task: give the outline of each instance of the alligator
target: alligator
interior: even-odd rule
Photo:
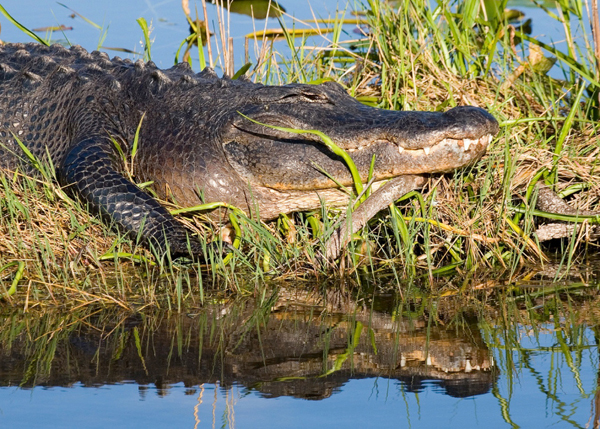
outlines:
[[[137,131],[138,145],[133,164],[133,177],[142,182],[152,182],[156,196],[187,208],[205,202],[222,202],[238,207],[257,219],[270,220],[287,213],[348,204],[348,195],[339,188],[353,183],[347,164],[313,134],[295,134],[271,126],[322,131],[351,156],[363,182],[367,182],[371,160],[375,158],[373,193],[346,224],[355,229],[404,192],[423,186],[425,174],[450,172],[481,159],[491,139],[498,132],[498,123],[485,109],[463,105],[443,112],[392,111],[366,106],[349,95],[340,84],[332,82],[267,86],[243,78],[218,77],[210,67],[196,74],[185,61],[163,71],[152,62],[133,61],[86,50],[79,46],[16,44],[0,45],[0,169],[35,174],[35,169],[24,154],[21,143],[41,162],[54,167],[58,181],[110,225],[144,240],[159,255],[203,257],[202,243],[151,195],[139,188],[125,171]],[[336,257],[348,236],[338,232],[327,251],[329,257]],[[224,220],[225,209],[213,211],[214,219]]]

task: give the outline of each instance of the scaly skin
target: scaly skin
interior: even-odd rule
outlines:
[[[323,200],[329,205],[347,205],[347,197],[316,165],[346,185],[352,185],[347,166],[314,136],[277,131],[249,121],[239,113],[263,123],[306,130],[317,129],[327,134],[353,158],[365,183],[372,156],[376,156],[375,179],[379,184],[390,178],[450,171],[474,162],[483,155],[491,138],[498,130],[497,122],[484,110],[470,106],[454,108],[445,113],[429,112],[394,112],[364,106],[348,95],[339,84],[266,86],[242,80],[219,79],[210,68],[196,75],[185,63],[160,71],[154,64],[109,58],[103,53],[86,51],[80,47],[44,46],[32,44],[7,44],[0,47],[0,169],[13,170],[19,167],[32,173],[13,137],[17,135],[35,156],[54,165],[60,182],[109,222],[132,235],[139,235],[160,254],[170,251],[172,255],[202,255],[201,244],[155,200],[128,180],[124,174],[123,161],[112,140],[116,140],[126,154],[130,153],[136,129],[141,122],[139,150],[135,158],[134,172],[139,181],[154,181],[154,191],[162,198],[172,198],[182,206],[218,201],[232,204],[263,220],[273,219],[282,213],[319,208]],[[222,218],[224,213],[216,211],[213,217]]]

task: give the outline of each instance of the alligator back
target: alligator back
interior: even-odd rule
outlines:
[[[91,133],[105,132],[127,144],[141,116],[140,106],[146,105],[151,100],[148,95],[160,91],[175,79],[195,76],[186,63],[162,72],[153,63],[135,62],[117,57],[111,60],[105,53],[95,52],[89,53],[78,45],[68,49],[60,45],[48,46],[32,44],[7,44],[0,47],[0,139],[0,167],[14,168],[22,152],[15,141],[13,135],[20,139],[35,156],[44,159],[49,155],[55,166],[59,166],[76,136]]]
[[[194,81],[191,69],[185,64],[160,72],[152,62],[123,60],[117,57],[110,60],[106,54],[98,52],[89,53],[79,46],[67,49],[59,45],[49,47],[37,44],[8,44],[0,46],[0,168],[13,170],[19,167],[29,173],[36,173],[26,160],[16,140],[22,141],[32,154],[42,161],[51,162],[56,169],[59,180],[110,222],[131,233],[137,233],[145,223],[143,237],[163,253],[169,245],[176,247],[171,253],[189,253],[188,233],[161,205],[122,176],[123,159],[116,146],[121,146],[121,152],[129,153],[129,146],[143,113],[153,108],[154,96],[176,81]],[[198,242],[192,240],[193,253],[200,253]]]

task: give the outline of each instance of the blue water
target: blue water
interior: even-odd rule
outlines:
[[[183,13],[180,0],[140,0],[66,1],[62,3],[102,27],[101,31],[78,17],[71,18],[73,12],[52,0],[4,0],[1,4],[21,23],[31,29],[62,25],[74,28],[65,32],[56,31],[51,34],[51,39],[56,42],[78,44],[91,51],[102,45],[111,56],[118,55],[122,57],[139,58],[139,56],[113,51],[106,47],[125,48],[139,53],[143,53],[142,32],[136,20],[142,16],[152,28],[152,58],[161,68],[168,68],[173,64],[176,52],[181,43],[189,34],[189,26]],[[288,28],[296,27],[307,28],[293,19],[309,22],[315,18],[333,18],[343,10],[345,18],[354,18],[350,11],[362,9],[358,0],[282,0],[279,4],[286,9],[287,15],[282,18]],[[234,40],[234,56],[236,69],[245,63],[245,35],[264,28],[279,29],[278,19],[253,20],[250,16],[232,13],[230,17],[230,35]],[[528,2],[519,2],[511,7],[524,11],[533,21],[533,35],[546,42],[557,42],[557,47],[565,49],[564,34],[560,25],[538,8],[528,8]],[[33,40],[1,16],[2,29],[0,37],[3,41],[24,42]],[[208,3],[207,7],[211,30],[216,34],[216,6]],[[345,25],[341,40],[360,38],[353,25]],[[203,17],[201,1],[190,0],[191,15],[195,16],[196,6],[201,19]],[[329,35],[322,37],[311,37],[310,44],[326,47]],[[284,40],[275,42],[275,50],[285,54],[289,53]],[[254,44],[249,43],[250,60],[254,59]],[[37,32],[41,38],[48,37],[45,32]],[[197,54],[192,50],[193,58],[197,59]],[[195,63],[194,68],[198,69],[199,65]]]
[[[518,352],[499,347],[491,350],[500,375],[491,390],[484,394],[463,398],[450,397],[437,381],[425,381],[419,393],[408,391],[404,382],[384,378],[352,379],[322,400],[309,400],[286,397],[268,398],[258,391],[236,384],[225,389],[208,383],[189,387],[179,383],[157,389],[154,385],[140,386],[130,383],[85,387],[77,382],[71,387],[0,388],[0,428],[104,428],[108,427],[147,428],[223,427],[234,428],[296,428],[319,427],[335,428],[392,427],[421,428],[498,428],[516,426],[527,428],[556,427],[584,427],[593,421],[597,412],[594,405],[598,379],[598,352],[593,332],[587,328],[579,340],[588,345],[576,353],[564,354],[560,349],[556,331],[550,326],[541,326],[537,337],[532,335],[529,327],[520,327],[521,340]]]
[[[61,6],[55,0],[6,0],[1,3],[21,24],[31,29],[62,25],[73,28],[73,30],[52,33],[52,40],[59,42],[68,42],[81,45],[90,50],[96,49],[100,44],[105,47],[117,47],[142,52],[142,32],[136,20],[142,16],[152,28],[152,59],[163,68],[169,67],[173,64],[176,52],[180,44],[189,34],[189,27],[182,9],[180,0],[168,0],[162,1],[140,0],[67,1],[61,2],[106,30],[104,39],[104,32],[89,24],[79,17],[71,18],[73,12]],[[337,10],[352,9],[346,1],[328,0],[299,0],[287,1],[280,2],[290,16],[283,18],[290,29],[294,24],[292,17],[304,20],[310,20],[315,18],[335,18]],[[231,35],[234,39],[235,64],[244,65],[244,36],[256,30],[264,29],[265,20],[252,20],[251,16],[231,13],[230,22]],[[0,36],[3,41],[24,42],[33,40],[1,17],[2,29]],[[207,8],[212,31],[218,34],[216,6],[208,3]],[[195,16],[195,6],[202,19],[202,2],[190,0],[191,15]],[[277,18],[268,18],[266,23],[268,28],[280,28]],[[134,58],[134,56],[107,50],[111,56],[115,55]],[[275,42],[285,50],[285,41]],[[37,32],[39,36],[44,38],[47,33]],[[349,26],[348,31],[352,31],[353,26]],[[354,17],[348,14],[348,18]]]

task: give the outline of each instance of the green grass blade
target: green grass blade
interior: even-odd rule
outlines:
[[[277,130],[297,134],[312,134],[320,137],[324,144],[338,156],[342,158],[348,167],[351,173],[357,194],[360,194],[363,190],[363,185],[357,168],[354,162],[347,152],[338,146],[324,133],[318,130],[301,130],[276,126],[261,123],[250,118],[240,112],[237,112],[244,118],[256,124]]]
[[[0,4],[0,12],[12,23],[20,30],[38,42],[49,47],[50,43],[42,39],[33,32],[21,24],[8,13],[4,7]]]
[[[578,92],[575,98],[568,115],[564,122],[558,137],[553,157],[553,167],[549,179],[549,184],[555,184],[557,180],[557,172],[558,164],[562,151],[564,142],[571,129],[575,115],[580,108],[580,103],[583,93],[587,85],[581,84]]]
[[[144,42],[144,61],[151,61],[151,49],[150,32],[146,21],[143,17],[137,19],[137,22],[141,28],[143,32]]]
[[[0,273],[1,273],[8,268],[13,267],[11,266],[17,265],[17,271],[13,280],[11,286],[5,294],[0,294],[0,299],[12,296],[16,293],[17,286],[19,282],[23,276],[23,274],[25,267],[25,263],[21,261],[16,261],[9,263],[0,268]]]

